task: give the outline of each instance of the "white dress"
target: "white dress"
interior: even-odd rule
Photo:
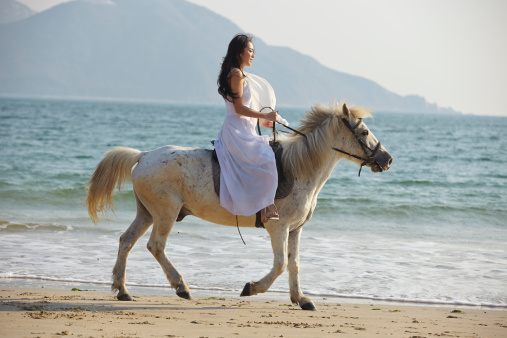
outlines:
[[[244,116],[236,113],[233,103],[225,100],[226,110],[226,118],[214,144],[221,169],[220,180],[220,204],[230,212],[236,215],[249,216],[274,203],[274,199],[278,183],[276,164],[274,154],[269,144],[269,137],[265,135],[259,136],[255,130],[257,119]],[[243,105],[250,107],[252,100],[252,96],[246,80],[243,90]]]

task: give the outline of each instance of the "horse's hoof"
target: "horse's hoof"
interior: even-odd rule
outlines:
[[[177,296],[178,296],[185,299],[189,300],[193,299],[192,298],[189,292],[187,291],[178,291],[176,292]]]
[[[124,294],[118,295],[117,294],[117,299],[121,301],[131,301],[133,300],[131,296],[129,294],[125,293]]]
[[[251,283],[249,282],[250,283],[246,283],[242,292],[240,295],[240,297],[251,296]]]
[[[316,309],[316,308],[312,302],[308,302],[310,303],[306,303],[302,305],[301,306],[302,309],[305,310],[315,311]]]

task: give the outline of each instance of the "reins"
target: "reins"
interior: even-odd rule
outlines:
[[[307,136],[304,134],[284,124],[277,121],[274,121],[277,123],[290,130],[295,133],[300,135],[306,138],[307,140]],[[275,127],[275,123],[273,123],[273,135],[275,143],[276,141],[276,131],[278,131]],[[261,135],[261,132],[259,122],[259,118],[257,122],[257,127],[259,135]],[[263,107],[260,111],[262,112],[263,109],[271,109],[271,111],[274,111],[273,108],[269,107]],[[291,133],[281,130],[279,131],[286,133]]]
[[[360,139],[355,130],[362,122],[362,119],[360,118],[356,125],[352,126],[346,118],[341,119],[344,124],[354,136],[360,145],[366,157],[358,156],[334,147],[332,149],[339,152],[362,161],[359,171],[358,176],[360,177],[362,167],[368,164],[378,164],[375,158],[376,153],[377,153],[381,146],[381,141],[378,142],[374,149],[371,149],[364,141]],[[308,136],[286,125],[277,121],[275,122],[297,134],[302,135],[306,140]],[[275,127],[275,123],[273,123],[273,141],[276,142],[276,135],[278,130]],[[257,127],[259,135],[261,135],[260,124],[259,125],[259,118],[257,122]],[[271,107],[263,107],[260,111],[267,108],[273,110]],[[285,131],[281,130],[281,132],[290,133]],[[370,155],[367,154],[369,149]],[[380,169],[382,167],[379,165]]]

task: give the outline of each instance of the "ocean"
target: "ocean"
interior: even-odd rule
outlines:
[[[507,118],[464,115],[433,115],[378,112],[365,122],[395,159],[390,171],[375,174],[365,167],[359,178],[357,166],[344,160],[339,162],[320,194],[313,218],[304,226],[301,242],[301,284],[304,292],[312,296],[438,304],[507,307]],[[226,111],[222,106],[80,100],[0,98],[0,281],[5,284],[34,280],[95,285],[109,285],[118,247],[118,239],[135,217],[135,203],[131,185],[115,195],[116,216],[94,226],[88,217],[85,205],[86,183],[104,153],[116,146],[127,146],[143,150],[151,150],[167,144],[209,148],[220,128]],[[240,293],[246,282],[261,279],[272,267],[272,255],[269,237],[264,229],[241,228],[247,246],[242,243],[236,228],[215,225],[191,216],[176,224],[168,241],[166,252],[192,289]],[[146,248],[149,232],[137,244],[130,255],[127,270],[127,285],[148,286],[172,294],[161,268]],[[281,115],[295,127],[306,109],[279,107]],[[271,291],[288,293],[288,276],[285,272],[271,287]]]

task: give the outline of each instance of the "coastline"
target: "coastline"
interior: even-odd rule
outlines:
[[[287,294],[270,293],[243,298],[228,292],[205,290],[192,290],[193,300],[180,299],[168,288],[156,293],[153,288],[139,287],[130,287],[134,302],[117,301],[114,294],[108,291],[105,285],[80,285],[74,287],[84,291],[73,291],[70,283],[42,283],[38,286],[25,286],[4,280],[0,285],[0,337],[20,337],[33,336],[44,337],[70,335],[76,336],[171,337],[222,337],[237,336],[294,337],[361,336],[366,337],[374,335],[404,337],[460,336],[507,337],[507,309],[496,308],[415,304],[404,304],[389,302],[319,297],[313,297],[317,311],[304,311],[290,303]]]
[[[507,305],[501,304],[479,303],[475,303],[459,301],[447,301],[439,300],[383,298],[370,296],[325,294],[319,294],[303,290],[305,294],[313,300],[324,300],[329,303],[366,304],[384,304],[410,306],[441,307],[455,308],[455,307],[475,309],[507,310]],[[77,280],[65,280],[56,278],[17,276],[4,277],[0,275],[0,289],[4,286],[8,288],[26,288],[33,289],[44,288],[68,290],[75,288],[86,290],[110,292],[111,282],[97,282]],[[134,294],[162,295],[164,296],[173,294],[175,292],[169,285],[125,283],[129,290],[134,290]],[[238,297],[242,290],[225,289],[213,287],[205,288],[188,285],[192,295],[196,294],[202,297],[221,297],[234,298]],[[289,292],[269,289],[266,293],[255,295],[255,297],[270,300],[286,301],[291,298]]]

